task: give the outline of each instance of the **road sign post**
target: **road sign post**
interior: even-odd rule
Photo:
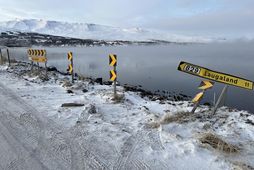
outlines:
[[[73,63],[73,53],[72,52],[68,52],[68,53],[67,57],[70,62],[71,62],[68,66],[68,72],[71,74],[72,78],[72,83],[74,83],[74,76]]]
[[[28,58],[31,62],[31,70],[33,70],[34,62],[38,62],[37,63],[39,69],[39,63],[45,63],[45,78],[48,79],[47,70],[47,57],[46,50],[30,49],[27,50]]]
[[[195,113],[195,111],[199,105],[201,100],[203,97],[205,91],[203,89],[203,91],[197,94],[192,101],[194,104],[194,106],[191,112],[194,113]]]
[[[189,63],[181,61],[178,67],[178,70],[192,75],[197,76],[214,81],[228,85],[230,85],[246,89],[251,90],[253,90],[253,81],[252,81],[242,78],[232,75],[215,71],[199,66]],[[214,114],[219,106],[227,90],[228,86],[225,86],[217,102],[216,103],[213,113]]]
[[[116,84],[117,76],[117,72],[116,68],[117,64],[117,55],[113,54],[110,54],[109,57],[109,65],[113,67],[113,70],[110,70],[110,81],[113,81],[113,85],[114,99],[118,98],[117,97]]]

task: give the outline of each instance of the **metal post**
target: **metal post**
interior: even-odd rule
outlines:
[[[47,66],[47,54],[45,49],[45,60],[46,58],[45,65],[45,73],[46,75],[45,76],[48,81],[48,77]]]
[[[31,61],[31,72],[33,69],[34,63],[35,62]]]
[[[225,95],[228,88],[228,85],[225,85],[217,101],[213,111],[213,114],[215,114],[222,100]]]
[[[113,83],[114,89],[114,98],[116,99],[117,98],[116,85],[116,78]],[[114,66],[114,71],[116,74],[116,66]]]
[[[192,113],[194,114],[195,113],[195,109],[196,110],[200,103],[200,101],[198,101],[194,106],[191,112]]]
[[[1,62],[1,66],[3,63],[3,57],[1,49],[0,50]]]
[[[213,105],[214,107],[216,103],[216,93],[214,92]]]
[[[227,94],[227,90],[226,88],[225,93],[219,106],[224,106],[226,104]]]
[[[45,61],[45,78],[48,79],[47,70],[47,61]]]
[[[71,60],[72,70],[72,83],[74,83],[74,73],[73,60],[73,55]]]
[[[12,66],[11,65],[10,60],[9,51],[7,47],[7,51],[8,63],[9,63],[8,67]]]

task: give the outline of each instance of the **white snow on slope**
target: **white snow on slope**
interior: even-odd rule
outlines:
[[[187,36],[172,34],[166,32],[145,30],[141,28],[123,28],[108,26],[94,24],[82,23],[73,23],[53,21],[31,19],[17,20],[19,19],[5,22],[0,22],[0,31],[15,31],[30,32],[34,32],[53,35],[64,36],[76,38],[90,39],[113,40],[124,40],[139,41],[158,40],[162,40],[174,42],[209,42],[212,40],[209,38],[194,36]]]
[[[118,92],[125,95],[123,102],[115,103],[111,100],[112,96],[112,87],[103,85],[91,84],[87,81],[77,81],[74,86],[66,87],[62,86],[68,78],[57,74],[50,73],[51,80],[48,82],[43,82],[36,76],[24,75],[20,77],[11,73],[6,73],[6,67],[1,67],[0,76],[1,83],[7,86],[28,103],[37,109],[42,116],[53,120],[58,124],[70,130],[74,130],[73,136],[65,135],[72,140],[74,154],[76,169],[88,168],[89,169],[158,169],[219,169],[223,170],[228,169],[237,169],[238,166],[249,165],[253,167],[254,152],[253,148],[254,130],[254,126],[246,123],[246,120],[254,121],[254,116],[244,111],[239,111],[222,108],[218,110],[218,114],[214,115],[210,120],[195,119],[188,122],[182,123],[173,122],[168,124],[163,124],[156,128],[146,128],[147,123],[156,121],[168,113],[173,115],[179,112],[191,111],[192,107],[189,102],[178,102],[166,101],[165,104],[160,104],[160,101],[151,101],[146,98],[141,98],[137,93],[124,91],[122,87],[118,87]],[[211,148],[202,146],[198,139],[202,134],[211,131],[220,135],[228,141],[239,146],[242,151],[238,154],[224,154]],[[80,108],[64,108],[60,105],[66,102],[74,102],[86,104]],[[198,108],[197,112],[200,116],[205,115],[209,112],[209,108],[203,106]],[[59,149],[64,156],[66,148],[65,145],[60,145]],[[66,93],[67,88],[75,92],[71,94]],[[92,104],[95,108],[97,113],[91,112]],[[86,93],[81,92],[84,89],[88,89]],[[66,134],[63,128],[61,134]],[[21,67],[20,71],[28,68]],[[84,148],[88,149],[82,154]],[[15,72],[20,73],[18,69]],[[205,124],[208,129],[205,129]]]

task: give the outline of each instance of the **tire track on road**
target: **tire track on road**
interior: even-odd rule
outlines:
[[[44,169],[48,169],[45,167],[49,166],[49,168],[53,166],[57,169],[70,169],[70,161],[65,159],[62,155],[67,153],[61,153],[62,149],[57,149],[63,144],[59,144],[59,140],[54,138],[46,139],[45,134],[49,132],[53,133],[56,137],[61,138],[61,136],[57,134],[57,129],[52,122],[41,117],[39,119],[39,114],[37,110],[28,104],[22,99],[18,96],[14,94],[11,90],[5,87],[0,83],[0,91],[1,99],[7,100],[9,101],[1,101],[0,105],[4,105],[0,109],[4,111],[1,115],[1,123],[15,139],[19,143],[23,146],[28,153],[36,160],[43,163]],[[37,136],[33,136],[32,130],[38,133]],[[35,148],[31,147],[34,143]],[[67,149],[71,147],[66,145]],[[50,162],[54,159],[54,163]],[[12,104],[15,107],[11,107]],[[20,114],[21,112],[26,114]],[[67,152],[68,149],[64,151]]]
[[[0,97],[6,99],[2,102],[0,101],[0,107],[2,103],[3,107],[3,111],[6,112],[0,115],[0,119],[2,120],[3,126],[7,128],[10,132],[16,139],[17,142],[20,143],[29,154],[32,157],[38,161],[43,165],[43,169],[76,169],[110,169],[108,163],[104,161],[101,157],[91,151],[91,148],[84,143],[86,142],[75,141],[75,136],[73,136],[73,131],[65,129],[56,124],[53,120],[42,117],[38,111],[9,89],[0,83]],[[75,133],[83,133],[82,129],[74,129],[78,132]],[[16,164],[12,162],[9,166],[13,166]]]
[[[126,140],[121,148],[121,150],[120,154],[121,154],[118,159],[113,168],[115,170],[119,170],[126,169],[126,164],[130,162],[136,162],[133,164],[136,169],[140,169],[137,167],[143,167],[141,166],[145,165],[148,167],[150,166],[144,163],[145,162],[136,161],[136,158],[133,159],[132,156],[135,150],[138,146],[143,140],[144,136],[145,136],[150,132],[145,132],[143,128],[141,128],[136,134],[132,135]]]

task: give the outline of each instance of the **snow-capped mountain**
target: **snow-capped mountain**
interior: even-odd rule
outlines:
[[[208,42],[212,39],[201,37],[196,37],[186,36],[171,34],[165,32],[157,31],[146,30],[141,28],[123,28],[101,25],[96,24],[80,23],[71,23],[65,22],[51,21],[32,19],[25,19],[23,20],[15,20],[3,22],[0,22],[0,32],[10,31],[33,32],[43,34],[47,34],[68,37],[78,38],[85,39],[108,40],[118,40],[137,41],[141,41],[160,40],[174,42]]]

